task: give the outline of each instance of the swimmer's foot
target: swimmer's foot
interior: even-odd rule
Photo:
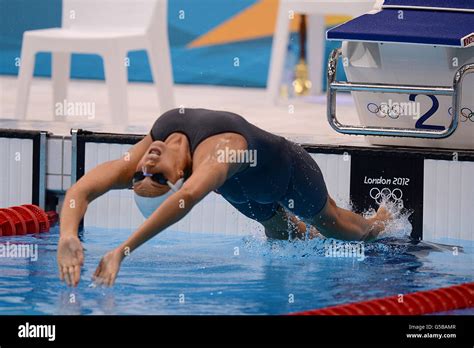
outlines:
[[[393,218],[392,214],[385,206],[380,206],[376,214],[372,217],[368,219],[371,226],[369,231],[363,240],[366,241],[371,241],[375,239],[385,230],[386,226]]]

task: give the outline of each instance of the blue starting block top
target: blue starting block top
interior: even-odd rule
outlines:
[[[474,11],[474,0],[385,0],[382,8],[415,8],[434,9],[454,11]]]
[[[398,9],[388,8],[374,14],[366,14],[349,21],[332,29],[327,32],[327,39],[332,40],[382,42],[422,44],[458,47],[474,46],[474,13],[465,11],[449,11],[404,9],[402,14]],[[413,3],[415,0],[392,0],[384,3]],[[458,0],[457,3],[465,5],[469,2],[470,7],[474,7],[474,0]],[[422,3],[451,3],[455,1],[430,0]]]

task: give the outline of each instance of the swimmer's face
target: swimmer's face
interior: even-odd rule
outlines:
[[[137,165],[136,172],[143,170],[151,174],[160,173],[168,180],[172,183],[174,183],[182,177],[178,168],[177,154],[173,151],[162,141],[154,141],[149,147]],[[135,183],[133,187],[134,190],[138,195],[146,197],[154,197],[162,195],[169,191],[171,189],[166,185],[160,184],[152,180],[151,177],[147,177],[142,180]]]

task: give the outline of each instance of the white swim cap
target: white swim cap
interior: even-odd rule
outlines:
[[[185,179],[181,178],[174,184],[168,181],[167,183],[170,188],[170,190],[164,194],[159,196],[153,197],[147,197],[139,196],[138,194],[134,193],[135,202],[140,211],[145,218],[147,218],[169,197],[175,192],[177,192],[183,185]]]

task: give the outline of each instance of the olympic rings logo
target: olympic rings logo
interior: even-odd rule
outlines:
[[[460,118],[460,122],[467,122],[468,120],[472,122],[474,122],[474,112],[470,109],[466,107],[461,109]],[[453,110],[451,106],[448,110],[450,116],[453,116]]]
[[[395,202],[396,203],[401,203],[402,201],[403,193],[401,189],[397,188],[396,188],[392,190],[391,189],[386,187],[381,189],[377,188],[378,187],[374,187],[370,190],[369,194],[371,198],[375,200],[376,203],[380,205],[381,204],[385,201],[389,200],[389,199]]]
[[[369,103],[367,106],[367,110],[371,113],[376,115],[377,117],[382,118],[389,117],[393,119],[398,119],[402,113],[402,108],[399,104],[395,103],[392,105],[390,105],[386,103],[382,103],[380,106],[374,103]]]

